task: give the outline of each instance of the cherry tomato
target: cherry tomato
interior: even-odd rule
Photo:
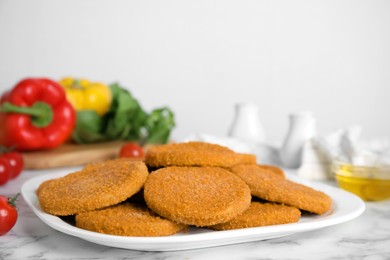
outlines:
[[[143,159],[144,157],[144,152],[141,146],[140,146],[136,143],[131,142],[122,146],[120,152],[120,157],[137,158]]]
[[[0,196],[0,236],[4,235],[5,234],[12,229],[16,222],[18,217],[18,214],[15,206],[15,202],[18,196],[19,196],[19,192],[14,198],[8,198],[4,196]]]
[[[16,177],[20,174],[22,170],[24,165],[22,156],[20,153],[14,152],[6,152],[8,153],[3,153],[1,157],[7,159],[11,167],[10,172],[10,179],[14,179]]]
[[[0,185],[2,185],[6,183],[10,180],[11,176],[11,167],[7,159],[0,157]]]

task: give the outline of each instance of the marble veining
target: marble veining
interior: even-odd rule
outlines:
[[[300,233],[280,238],[223,246],[200,249],[168,252],[146,252],[114,248],[96,244],[64,234],[51,228],[41,221],[30,209],[21,196],[20,196],[17,202],[18,206],[19,218],[14,228],[7,234],[0,237],[0,259],[43,259],[67,259],[71,260],[92,259],[154,259],[158,260],[195,259],[284,259],[358,259],[371,260],[390,259],[390,201],[366,203],[366,211],[360,216],[352,221],[313,231]],[[23,183],[30,178],[38,175],[50,173],[50,171],[25,171],[19,178],[0,188],[0,194],[11,196],[19,192]]]

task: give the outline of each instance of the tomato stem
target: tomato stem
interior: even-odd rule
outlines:
[[[8,198],[8,203],[12,206],[16,207],[16,204],[15,203],[17,199],[20,194],[21,193],[17,193],[13,198]]]
[[[15,150],[15,146],[14,145],[9,147],[3,146],[5,145],[0,145],[0,155],[11,152]]]

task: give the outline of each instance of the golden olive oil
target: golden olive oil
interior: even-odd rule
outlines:
[[[336,174],[336,179],[340,188],[344,189],[357,195],[364,200],[369,201],[375,201],[384,200],[390,198],[390,180],[380,180],[364,178],[357,178],[348,176],[344,176]]]
[[[383,169],[375,167],[369,167],[355,166],[347,164],[335,164],[333,168],[339,187],[355,194],[367,201],[377,201],[384,200],[390,198],[390,181],[388,169]]]

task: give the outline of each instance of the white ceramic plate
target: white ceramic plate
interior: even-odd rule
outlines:
[[[42,176],[31,179],[23,184],[21,192],[26,202],[36,215],[45,223],[51,227],[61,232],[98,244],[114,247],[128,249],[148,251],[168,251],[193,249],[225,245],[269,239],[322,228],[342,223],[353,219],[362,214],[365,208],[364,202],[356,196],[343,190],[326,185],[304,181],[289,176],[289,178],[297,182],[303,183],[328,194],[333,200],[333,205],[330,211],[322,215],[303,215],[298,223],[251,228],[225,231],[215,231],[207,229],[196,228],[192,228],[187,232],[165,237],[131,237],[108,235],[89,231],[78,228],[64,221],[60,218],[43,212],[40,206],[35,192],[37,188],[43,181],[64,176],[65,172],[59,172]]]

